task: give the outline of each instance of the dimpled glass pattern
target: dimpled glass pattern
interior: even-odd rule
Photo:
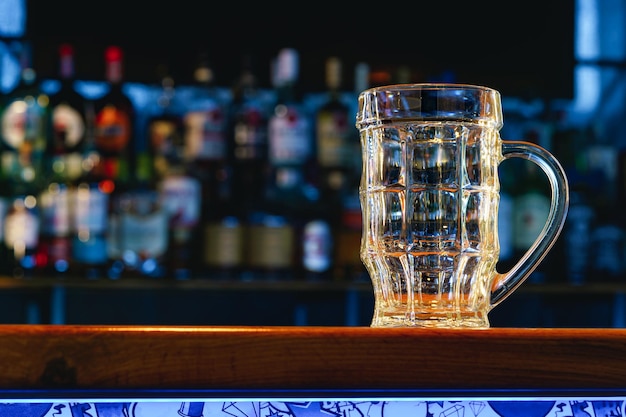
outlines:
[[[362,147],[364,151],[361,196],[366,224],[361,251],[362,258],[373,280],[377,304],[372,326],[393,326],[420,325],[453,327],[462,322],[464,326],[485,327],[493,274],[499,253],[496,224],[499,195],[497,167],[500,160],[497,116],[489,123],[479,123],[467,117],[449,116],[448,112],[442,117],[430,117],[426,120],[400,117],[394,112],[393,98],[389,98],[391,105],[384,110],[384,123],[373,123],[361,132]]]
[[[493,130],[464,123],[409,123],[404,122],[372,128],[366,138],[370,150],[382,158],[382,162],[368,166],[373,171],[365,176],[370,179],[364,197],[372,232],[365,241],[364,256],[378,259],[378,289],[383,315],[374,319],[382,324],[412,320],[422,314],[439,314],[443,325],[458,314],[474,316],[480,324],[490,292],[490,272],[498,258],[497,233],[493,219],[497,217],[498,197],[498,182],[495,176],[498,160],[494,152],[489,152],[499,138]],[[457,164],[460,159],[466,164]]]

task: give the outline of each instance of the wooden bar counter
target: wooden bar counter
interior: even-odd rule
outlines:
[[[366,327],[167,327],[57,325],[0,325],[0,389],[9,390],[139,390],[143,389],[210,390],[253,390],[257,389],[296,390],[496,390],[619,390],[626,389],[626,329],[576,329],[494,328],[483,330],[420,329],[375,329]]]

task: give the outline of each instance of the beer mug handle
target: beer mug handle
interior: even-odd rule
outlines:
[[[496,273],[496,277],[493,283],[491,293],[491,304],[493,308],[514,291],[535,269],[555,243],[564,225],[569,205],[569,190],[567,178],[563,168],[553,155],[546,150],[530,142],[516,141],[506,141],[502,140],[502,161],[515,157],[524,158],[538,165],[546,175],[549,181],[551,189],[551,201],[550,210],[545,225],[534,243],[509,271],[502,273]]]

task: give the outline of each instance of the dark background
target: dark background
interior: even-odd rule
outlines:
[[[104,77],[103,51],[107,44],[118,44],[125,49],[125,80],[151,82],[156,80],[156,65],[167,64],[179,83],[189,83],[198,52],[207,52],[215,69],[217,85],[230,85],[238,74],[242,56],[247,52],[252,54],[262,86],[269,86],[270,61],[282,47],[294,47],[300,51],[301,67],[300,84],[309,91],[323,90],[324,59],[335,53],[344,60],[344,87],[351,90],[354,65],[360,61],[367,62],[373,71],[393,71],[404,64],[410,67],[413,82],[439,79],[444,71],[454,72],[454,81],[489,85],[510,96],[525,95],[566,98],[572,98],[574,15],[574,1],[527,0],[523,2],[434,1],[384,2],[374,8],[368,3],[350,3],[292,2],[275,6],[270,3],[257,2],[253,3],[182,0],[158,2],[111,0],[96,3],[82,0],[28,1],[27,37],[33,42],[34,63],[41,76],[54,78],[57,74],[56,51],[58,43],[68,41],[75,45],[77,75],[83,79],[98,80]]]

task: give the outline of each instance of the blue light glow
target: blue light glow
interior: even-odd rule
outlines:
[[[0,37],[19,37],[24,36],[26,24],[26,0],[0,0]]]

